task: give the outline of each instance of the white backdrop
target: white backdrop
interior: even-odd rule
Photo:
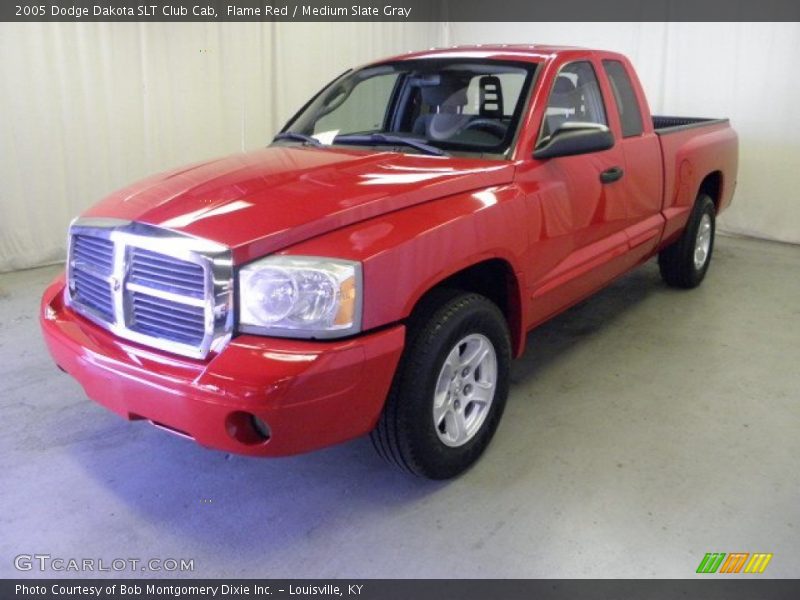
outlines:
[[[638,72],[655,114],[719,117],[729,117],[740,136],[740,159],[738,185],[733,204],[722,216],[719,225],[721,230],[800,244],[800,72],[796,64],[800,56],[800,23],[450,23],[443,32],[445,44],[490,43],[547,43],[594,47],[622,52],[631,59]]]
[[[2,24],[0,33],[0,272],[63,259],[66,225],[74,215],[109,192],[146,175],[189,162],[264,145],[285,120],[323,83],[360,62],[404,51],[451,44],[502,42],[560,43],[620,50],[634,61],[656,113],[730,117],[740,134],[741,154],[739,185],[733,204],[719,224],[728,231],[800,243],[800,200],[794,192],[800,185],[800,77],[795,63],[800,54],[800,24],[584,23],[423,23],[143,24],[94,24],[90,23]]]
[[[319,87],[352,66],[383,56],[431,46],[441,37],[442,24],[344,23],[212,24],[208,23],[150,24],[102,23],[1,24],[0,29],[0,272],[63,259],[67,224],[76,214],[115,189],[148,175],[182,164],[266,145],[274,133]]]

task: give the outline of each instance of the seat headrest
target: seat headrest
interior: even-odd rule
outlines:
[[[563,75],[559,75],[556,79],[553,89],[553,94],[566,94],[574,92],[576,88],[575,84],[571,80],[571,79]]]
[[[484,75],[479,80],[479,113],[481,117],[502,119],[504,103],[503,98],[502,84],[499,77],[492,75]]]
[[[432,86],[420,86],[423,101],[430,106],[463,106],[468,103],[467,88],[469,82],[457,77],[451,76],[446,77],[443,75],[440,80],[438,85]]]

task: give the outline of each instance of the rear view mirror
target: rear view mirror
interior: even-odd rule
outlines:
[[[610,130],[604,125],[595,123],[579,122],[574,121],[564,123],[552,134],[541,141],[534,150],[533,157],[543,159],[565,156],[582,154],[610,149],[615,145],[614,137]]]
[[[411,86],[418,87],[435,87],[441,85],[441,75],[437,73],[429,73],[425,74],[421,74],[410,78],[409,83]]]

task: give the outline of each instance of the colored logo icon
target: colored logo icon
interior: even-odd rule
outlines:
[[[773,556],[773,553],[706,553],[695,572],[702,574],[734,574],[738,573],[757,574],[763,573]]]

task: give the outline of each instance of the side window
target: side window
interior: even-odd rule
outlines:
[[[611,60],[604,60],[603,64],[605,71],[609,78],[620,117],[623,137],[627,137],[640,135],[643,130],[641,111],[632,84],[622,62]]]
[[[335,89],[330,92],[321,116],[314,124],[313,133],[317,134],[331,130],[336,130],[341,134],[382,131],[386,112],[398,75],[394,73],[386,73],[372,76],[359,82],[350,89]]]
[[[590,122],[607,125],[606,113],[596,74],[590,62],[586,61],[578,61],[567,65],[561,69],[557,76],[547,104],[541,135],[542,139],[551,135],[564,123],[568,121]]]

